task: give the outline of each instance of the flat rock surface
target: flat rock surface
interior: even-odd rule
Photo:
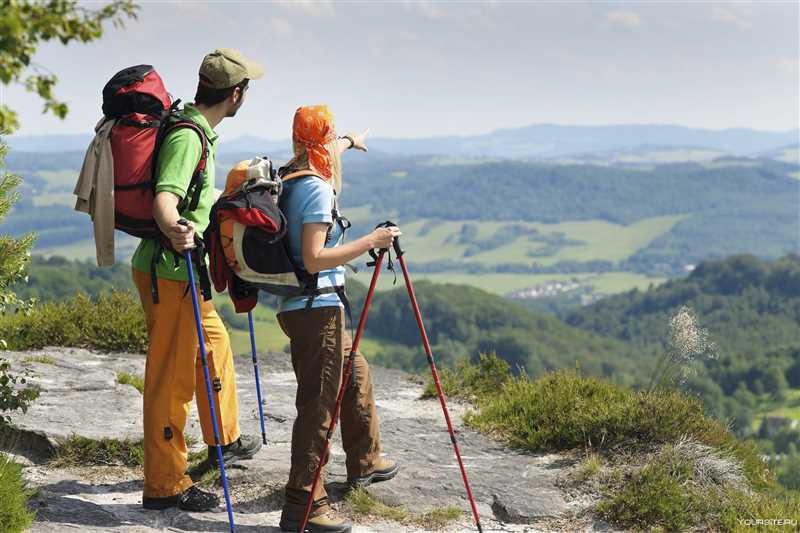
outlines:
[[[99,353],[81,349],[53,348],[34,352],[4,353],[16,369],[24,367],[32,371],[28,381],[42,386],[42,394],[26,414],[14,415],[15,433],[3,435],[2,448],[12,451],[25,465],[25,478],[40,491],[32,503],[38,513],[32,532],[73,531],[228,531],[224,506],[214,513],[186,513],[173,510],[146,513],[141,507],[141,469],[110,466],[54,468],[45,461],[61,441],[72,434],[95,438],[141,438],[141,396],[135,388],[115,382],[118,371],[143,376],[145,359],[140,355]],[[465,512],[463,519],[451,524],[449,531],[475,530],[462,479],[438,400],[420,399],[423,386],[397,370],[372,368],[381,427],[383,453],[399,462],[402,468],[396,479],[369,487],[374,498],[391,505],[401,505],[415,513],[445,506],[456,506]],[[594,521],[585,511],[591,502],[569,497],[558,486],[558,478],[576,461],[567,456],[526,454],[511,450],[467,428],[460,422],[467,407],[452,401],[449,406],[469,479],[485,531],[583,531],[606,530],[604,524]],[[268,444],[252,459],[230,467],[229,476],[238,532],[278,531],[283,483],[287,478],[296,385],[287,354],[271,353],[259,355]],[[236,363],[242,432],[260,435],[253,367],[250,357],[238,357]],[[343,451],[336,435],[326,481],[334,506],[341,506],[346,478]],[[422,531],[419,526],[359,519],[353,531]],[[195,411],[190,416],[187,431],[203,447]],[[49,363],[35,362],[39,355],[51,358]]]

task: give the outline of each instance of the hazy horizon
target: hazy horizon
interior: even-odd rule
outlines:
[[[224,139],[252,136],[273,140],[288,139],[293,112],[298,105],[325,102],[332,106],[340,131],[371,128],[371,137],[413,139],[436,136],[479,135],[498,130],[546,124],[565,126],[670,125],[713,130],[750,129],[767,132],[785,132],[800,129],[798,4],[794,2],[733,3],[639,2],[632,3],[406,2],[373,3],[314,1],[284,2],[143,2],[138,21],[129,21],[124,29],[109,28],[97,43],[65,47],[52,43],[42,46],[33,61],[60,76],[56,94],[72,107],[65,122],[41,113],[42,102],[18,86],[0,87],[0,99],[18,111],[22,125],[17,135],[89,134],[100,115],[100,91],[112,74],[128,64],[153,63],[175,96],[191,101],[201,56],[215,47],[232,46],[265,63],[266,77],[253,82],[240,116],[218,125]]]
[[[774,130],[744,127],[716,128],[697,128],[675,123],[619,123],[597,124],[578,124],[536,123],[509,128],[499,127],[487,131],[468,134],[448,134],[421,136],[399,136],[383,135],[379,136],[370,134],[368,138],[378,138],[394,140],[423,140],[429,137],[469,137],[493,134],[499,131],[508,130],[515,130],[545,126],[552,126],[570,128],[594,128],[617,127],[668,127],[683,128],[713,132],[741,131],[745,130],[760,133],[800,133],[800,127]],[[36,133],[28,134],[17,132],[6,137],[23,138],[31,138],[55,136],[91,136],[94,132],[90,128],[83,132],[63,133]],[[290,138],[290,132],[282,137],[266,137],[247,132],[239,134],[225,140],[237,140],[251,137],[272,142],[284,141]]]

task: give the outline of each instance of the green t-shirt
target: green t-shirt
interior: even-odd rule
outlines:
[[[171,192],[184,199],[193,174],[200,159],[202,147],[201,140],[195,131],[187,128],[180,128],[166,136],[159,152],[156,169],[156,192]],[[197,209],[193,211],[185,210],[180,212],[181,216],[191,222],[197,233],[202,233],[209,223],[210,210],[214,202],[215,164],[215,156],[216,142],[218,137],[204,116],[191,103],[184,106],[183,115],[197,124],[204,130],[208,139],[208,151],[203,184]],[[170,251],[163,251],[157,264],[156,271],[157,277],[180,281],[188,281],[188,274],[185,262],[181,257],[176,268],[175,254]],[[146,273],[150,272],[152,258],[159,245],[159,241],[152,239],[142,239],[132,258],[132,268]]]

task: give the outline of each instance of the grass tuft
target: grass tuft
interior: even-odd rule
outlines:
[[[471,401],[495,393],[511,379],[510,368],[506,361],[492,354],[480,354],[478,363],[474,364],[464,361],[459,361],[453,370],[445,367],[440,370],[440,379],[443,391],[447,398],[458,398]],[[438,394],[433,381],[430,381],[423,392],[422,398],[435,398]]]
[[[0,452],[0,528],[3,532],[14,533],[25,531],[32,522],[35,514],[29,510],[27,503],[32,494],[25,486],[22,476],[22,467]]]
[[[221,474],[219,468],[210,468],[204,472],[197,482],[198,485],[204,488],[210,488],[221,479]]]
[[[666,453],[658,456],[656,460],[631,475],[627,476],[618,471],[614,477],[618,480],[624,480],[620,487],[610,497],[598,505],[597,510],[602,517],[617,525],[638,530],[660,527],[668,531],[680,531],[686,529],[692,522],[692,518],[702,511],[701,504],[704,500],[698,490],[691,485],[693,464],[676,453]]]
[[[117,383],[130,385],[137,389],[141,395],[143,394],[144,388],[144,377],[135,375],[125,372],[117,372]]]
[[[23,358],[21,362],[24,364],[37,363],[50,365],[54,365],[58,362],[53,358],[46,355],[34,355]]]
[[[358,488],[351,491],[346,495],[345,500],[350,511],[357,516],[369,516],[401,522],[407,518],[409,514],[407,510],[399,506],[389,506],[377,500],[364,488]]]
[[[603,461],[599,454],[589,451],[578,467],[575,474],[575,478],[580,481],[585,481],[595,477],[601,472],[603,465]]]
[[[463,511],[453,506],[440,507],[420,515],[416,515],[411,521],[411,523],[419,526],[425,530],[432,530],[443,529],[455,521],[460,519],[464,515]]]
[[[134,441],[126,439],[122,440],[108,438],[100,439],[94,439],[78,436],[72,436],[58,448],[56,454],[50,461],[51,467],[62,467],[102,465],[112,465],[136,467],[143,466],[144,460],[143,440]]]
[[[425,513],[414,513],[401,506],[388,505],[376,499],[365,488],[358,488],[349,492],[345,498],[346,505],[352,515],[363,517],[370,517],[397,522],[408,525],[417,526],[429,531],[443,529],[462,516],[463,512],[458,508],[451,506],[433,509]]]

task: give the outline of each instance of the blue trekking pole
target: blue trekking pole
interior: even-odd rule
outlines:
[[[200,309],[194,275],[194,270],[191,255],[193,250],[186,250],[183,255],[187,265],[190,288],[192,299],[194,315],[198,337],[201,360],[203,366],[206,388],[209,401],[210,411],[219,467],[223,484],[229,523],[231,533],[234,533],[235,527],[230,498],[227,477],[224,464],[224,460],[220,443],[219,429],[217,423],[216,412],[214,401],[205,345],[203,335],[201,320]],[[188,222],[184,219],[180,219],[177,223],[188,226]]]
[[[263,444],[267,445],[267,441],[265,431],[265,424],[263,411],[261,390],[260,383],[259,369],[257,357],[252,311],[248,311],[248,318],[252,356],[255,378],[258,406]]]

